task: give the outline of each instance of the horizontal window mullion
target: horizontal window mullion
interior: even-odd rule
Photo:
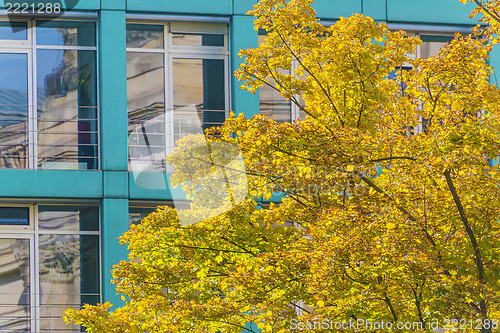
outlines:
[[[183,56],[184,57],[204,59],[223,59],[229,55],[229,51],[214,51],[210,52],[210,51],[205,49],[202,53],[198,50],[190,49],[170,49],[168,53],[172,56],[179,57]]]
[[[38,50],[42,49],[61,50],[71,50],[90,51],[97,51],[97,47],[95,46],[73,46],[55,45],[35,45],[37,46],[33,46]]]
[[[101,231],[76,231],[66,230],[68,231],[60,230],[56,230],[44,229],[39,227],[38,232],[39,235],[89,235],[99,236]]]
[[[144,48],[126,48],[126,51],[129,52],[147,53],[165,53],[165,50],[163,49]]]

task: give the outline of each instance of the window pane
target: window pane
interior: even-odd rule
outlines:
[[[79,22],[71,21],[73,22],[50,21],[37,21],[36,35],[37,37],[37,45],[84,46],[96,46],[96,32],[95,23],[91,22]]]
[[[27,167],[28,133],[27,123],[28,101],[28,81],[27,54],[9,53],[0,53],[0,159],[0,168],[8,168],[21,169]]]
[[[182,59],[178,58],[173,60],[173,92],[174,116],[174,130],[175,140],[183,136],[193,133],[200,133],[200,125],[204,129],[213,126],[221,125],[225,118],[225,80],[224,61],[216,59]]]
[[[278,91],[266,85],[259,88],[260,114],[264,114],[274,118],[274,120],[282,122],[291,120],[291,106],[290,102],[281,96]]]
[[[440,49],[448,44],[453,38],[452,36],[441,36],[425,35],[421,35],[420,37],[422,41],[420,48],[420,58],[425,58],[438,55]]]
[[[156,171],[163,172],[165,161],[165,106],[164,61],[163,54],[149,53],[127,52],[127,91],[128,113],[128,135],[129,157],[134,166],[129,165],[129,169],[134,170],[145,167],[150,171]]]
[[[45,66],[37,66],[38,108],[38,151],[39,155],[38,164],[41,169],[98,169],[98,130],[96,100],[97,99],[95,51],[59,50],[37,50],[37,63]]]
[[[291,106],[290,101],[281,96],[279,92],[265,84],[259,88],[260,114],[264,114],[274,118],[277,121],[283,122],[286,121],[291,121]],[[265,41],[266,35],[259,35],[258,38],[259,45]],[[267,81],[274,87],[275,83],[274,81]],[[287,72],[283,71],[283,74],[287,74]]]
[[[151,107],[156,108],[164,108],[164,92],[165,88],[164,79],[164,63],[163,54],[154,53],[128,52],[127,55],[127,100],[129,109],[146,109]]]
[[[0,331],[5,332],[25,332],[30,330],[30,248],[28,239],[10,239],[2,238],[0,241]]]
[[[54,206],[50,205],[48,206],[38,206],[38,212],[39,228],[47,230],[64,231],[99,231],[99,211],[98,207],[72,206]]]
[[[0,39],[11,40],[27,40],[27,22],[0,22]]]
[[[172,35],[172,44],[175,45],[203,46],[217,46],[224,47],[224,35],[210,34],[180,34],[176,33]]]
[[[156,207],[141,208],[137,207],[130,207],[129,210],[129,223],[132,224],[139,224],[148,215],[156,210]]]
[[[80,327],[75,325],[68,327],[62,319],[64,312],[68,307],[78,309],[84,303],[94,304],[99,301],[99,263],[98,236],[58,235],[40,235],[39,239],[40,305],[40,327],[41,331],[53,332],[58,331],[80,331]]]
[[[25,207],[0,207],[0,225],[29,225],[29,208]]]
[[[127,25],[126,40],[126,46],[132,48],[154,48],[161,49],[164,47],[163,26],[151,25],[146,25],[131,24]]]

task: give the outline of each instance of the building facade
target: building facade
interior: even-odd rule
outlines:
[[[4,0],[0,14],[0,332],[77,332],[81,328],[65,326],[61,318],[66,308],[104,301],[121,304],[110,281],[112,265],[127,257],[126,247],[119,245],[117,238],[158,205],[182,202],[185,194],[169,185],[169,166],[163,161],[180,137],[223,122],[230,110],[249,117],[261,111],[285,121],[302,117],[288,102],[264,89],[255,95],[239,90],[240,84],[231,74],[239,65],[238,53],[241,48],[256,47],[262,38],[253,28],[253,19],[245,15],[256,0],[215,0],[209,1],[139,0],[25,1]],[[423,57],[431,55],[457,31],[470,32],[471,22],[467,17],[473,7],[460,5],[457,0],[318,0],[314,6],[325,25],[352,13],[363,13],[389,25],[391,29],[404,29],[420,36],[424,42],[415,55]],[[493,52],[490,62],[494,67],[500,56]]]

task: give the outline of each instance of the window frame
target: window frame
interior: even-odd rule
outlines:
[[[92,158],[96,159],[96,169],[77,169],[69,168],[60,170],[67,170],[90,171],[101,170],[100,124],[99,95],[100,88],[99,85],[99,60],[98,49],[99,41],[98,24],[96,19],[70,18],[63,17],[50,19],[51,21],[72,22],[87,22],[95,24],[95,36],[96,46],[90,46],[48,45],[38,45],[36,36],[37,30],[37,22],[42,21],[46,21],[49,19],[44,17],[28,18],[10,18],[6,16],[0,16],[0,22],[19,22],[26,23],[27,35],[27,40],[0,39],[0,53],[23,54],[27,54],[27,82],[28,80],[27,95],[28,102],[27,109],[27,129],[28,133],[27,138],[27,162],[24,169],[34,170],[43,169],[38,166],[39,159],[38,148],[38,119],[37,112],[39,107],[37,97],[37,55],[37,50],[59,50],[92,51],[95,53],[95,65],[96,69],[95,73],[96,101],[95,106],[97,126],[97,154]]]
[[[300,107],[289,99],[287,100],[280,95],[280,97],[287,101],[289,105],[289,118],[285,122],[293,123],[294,121],[305,120],[306,114],[301,111]],[[297,59],[292,59],[292,65],[289,74],[293,73],[299,68],[299,63]],[[258,38],[262,36],[263,38],[268,37],[264,30],[258,30]],[[302,96],[295,94],[294,97],[297,101],[302,101]],[[260,87],[259,90],[259,114],[266,115],[266,113],[261,113],[260,106]],[[258,41],[259,47],[262,41]]]
[[[63,235],[86,236],[98,236],[97,249],[98,254],[97,259],[98,270],[97,275],[99,294],[99,301],[101,304],[103,300],[102,287],[102,243],[100,218],[101,214],[101,207],[97,204],[91,204],[84,202],[59,203],[55,202],[31,203],[17,203],[1,202],[0,207],[10,207],[29,208],[29,226],[5,225],[0,225],[0,239],[24,239],[29,240],[30,253],[29,268],[29,275],[30,290],[29,295],[30,303],[29,307],[30,319],[26,321],[31,323],[29,332],[40,332],[41,313],[40,308],[41,299],[40,284],[40,236],[47,235]],[[48,230],[40,229],[38,209],[39,206],[50,206],[59,207],[70,206],[93,207],[97,208],[99,218],[97,231]],[[80,297],[85,294],[81,292]]]
[[[164,84],[163,89],[164,109],[165,139],[164,137],[165,157],[175,148],[174,90],[173,63],[175,59],[224,60],[224,111],[224,118],[227,119],[230,113],[231,97],[231,81],[230,70],[228,25],[224,23],[215,23],[219,25],[225,25],[225,33],[217,32],[197,31],[196,26],[197,22],[182,22],[187,26],[192,25],[193,31],[172,31],[172,24],[177,21],[162,22],[145,20],[137,20],[127,20],[126,25],[163,26],[163,44],[162,48],[146,48],[126,47],[126,53],[154,53],[163,55],[163,80]],[[204,46],[182,45],[174,45],[172,41],[172,36],[177,33],[208,34],[218,34],[224,36],[224,46]],[[128,146],[128,168],[131,172],[130,160],[130,150]],[[129,123],[128,114],[130,110],[128,106],[128,95],[127,98],[127,128]],[[168,171],[167,167],[164,171]]]

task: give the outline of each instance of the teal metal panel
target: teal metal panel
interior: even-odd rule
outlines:
[[[347,1],[343,0],[316,0],[313,6],[317,13],[317,17],[323,19],[336,19],[340,17],[345,17],[349,16],[353,13],[361,13],[362,9],[361,0],[351,0]]]
[[[470,3],[463,5],[456,0],[421,0],[417,1],[413,0],[387,0],[387,22],[404,22],[425,23],[448,24],[475,24],[475,21],[469,20],[468,15],[475,6]]]
[[[128,199],[103,199],[101,209],[101,257],[102,291],[104,302],[109,301],[115,306],[120,306],[124,304],[116,293],[115,287],[110,283],[112,266],[122,260],[126,260],[128,256],[126,245],[120,245],[117,238],[129,229],[128,208]]]
[[[197,14],[204,14],[227,15],[232,14],[232,0],[214,0],[210,1],[202,0],[192,0],[188,1],[170,0],[127,0],[127,10],[130,11],[151,12],[160,13],[174,13]]]
[[[362,4],[362,8],[363,12],[366,16],[372,17],[374,20],[379,21],[386,21],[387,17],[386,16],[386,0],[363,0]]]
[[[126,10],[126,0],[101,0],[101,9],[106,10]]]
[[[180,200],[185,200],[186,196],[184,191],[179,187],[174,189],[170,185],[170,174],[162,173],[147,173],[129,173],[129,185],[130,193],[129,198],[132,200],[166,200],[170,201],[175,199]]]
[[[362,10],[361,1],[363,0],[351,0],[347,1],[343,0],[316,0],[312,7],[317,11],[317,17],[324,19],[335,19],[341,16],[345,17],[350,15],[355,12],[360,14]],[[234,15],[245,15],[248,10],[252,9],[252,6],[258,2],[257,0],[234,0]],[[366,0],[374,2],[384,1],[386,0]]]
[[[23,3],[34,4],[38,9],[38,4],[53,4],[57,3],[61,4],[61,8],[65,11],[73,10],[76,11],[89,10],[96,11],[100,9],[100,0],[81,0],[77,2],[75,1],[67,1],[45,0],[12,0],[8,1],[0,1],[0,9],[6,8],[5,3],[18,3],[22,4]],[[108,0],[102,0],[105,1],[110,1]]]
[[[129,193],[128,188],[128,173],[125,171],[103,171],[103,192],[105,198],[124,198],[124,199],[128,198]]]
[[[102,172],[98,171],[79,171],[57,170],[0,170],[0,197],[13,198],[80,198],[98,198],[102,197]]]
[[[101,117],[101,165],[103,170],[127,171],[128,167],[127,136],[127,107],[126,74],[126,42],[125,35],[126,29],[125,12],[121,11],[114,11],[102,10],[100,15],[99,36],[100,97]]]
[[[500,46],[498,45],[496,46],[495,46],[490,54],[489,64],[494,68],[494,73],[490,74],[490,82],[496,86],[500,86],[500,81],[499,83],[500,77]]]
[[[360,14],[362,10],[361,1],[363,0],[351,0],[347,1],[341,0],[316,0],[312,7],[317,11],[317,17],[325,19],[335,19],[341,16],[348,16],[355,12]],[[259,0],[233,0],[234,6],[234,15],[245,15]],[[375,4],[369,5],[370,11],[379,15],[383,12],[385,18],[385,1],[386,0],[364,0]],[[381,5],[382,2],[384,8],[375,8]]]
[[[253,17],[234,15],[232,19],[230,27],[231,47],[230,51],[231,57],[231,74],[238,68],[242,60],[238,59],[237,53],[242,49],[258,46],[258,34],[253,28]],[[242,83],[240,82],[232,74],[231,82],[232,110],[237,114],[243,113],[248,119],[259,112],[259,98],[258,94],[252,94],[239,88]]]
[[[257,3],[259,1],[257,0],[233,0],[233,4],[234,12],[235,15],[244,15],[246,14],[248,10],[252,9],[253,5]]]

